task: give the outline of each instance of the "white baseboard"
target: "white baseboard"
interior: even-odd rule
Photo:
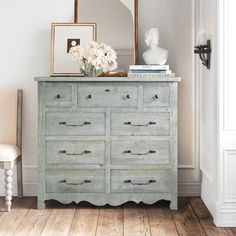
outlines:
[[[203,185],[202,184],[202,188],[201,197],[203,201],[207,207],[214,219],[214,222],[217,227],[236,227],[236,203],[233,203],[235,206],[231,205],[231,207],[230,208],[222,207],[222,204],[218,203],[215,203],[215,202],[210,195],[207,194],[208,191],[206,190],[207,186]]]
[[[201,183],[199,182],[190,182],[188,181],[184,182],[183,181],[178,183],[178,196],[183,197],[197,197],[201,196]]]
[[[206,186],[204,185],[202,185],[201,198],[207,207],[213,217],[214,218],[216,210],[216,208],[214,202],[208,194],[207,196],[207,191],[205,190]]]
[[[217,227],[236,227],[236,207],[234,208],[229,208],[231,209],[220,207],[221,206],[217,207],[216,217],[214,218],[214,222]],[[236,206],[236,203],[235,204]]]

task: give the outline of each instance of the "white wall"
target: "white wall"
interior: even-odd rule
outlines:
[[[28,0],[20,0],[6,1],[0,0],[0,27],[1,31],[0,44],[0,60],[1,70],[0,87],[11,86],[24,89],[23,140],[23,145],[24,187],[26,195],[36,195],[37,171],[37,95],[36,84],[33,80],[34,76],[49,75],[50,22],[71,22],[73,18],[73,0],[42,0],[38,1]],[[139,22],[140,52],[144,52],[145,46],[143,43],[143,35],[146,30],[151,27],[160,27],[160,45],[170,51],[169,63],[175,72],[182,77],[182,81],[180,85],[179,134],[179,163],[180,167],[179,176],[179,187],[181,195],[198,195],[200,192],[200,180],[198,159],[196,151],[195,128],[195,87],[194,58],[192,54],[192,47],[194,43],[194,20],[193,9],[195,0],[139,0]],[[4,193],[3,183],[0,185],[0,196]],[[1,172],[0,178],[0,182],[3,182],[3,176]]]
[[[175,73],[183,79],[179,85],[179,121],[178,125],[179,131],[179,142],[178,146],[179,162],[179,193],[185,195],[196,195],[200,194],[200,176],[198,152],[198,139],[196,138],[198,126],[195,119],[196,117],[196,94],[195,57],[193,53],[193,47],[195,44],[195,28],[196,23],[195,14],[195,4],[197,4],[198,0],[180,0],[176,1],[170,0],[139,0],[139,60],[142,64],[142,53],[146,50],[146,46],[144,42],[144,32],[153,26],[159,28],[160,46],[168,50],[169,52],[169,58],[167,62]]]
[[[51,22],[70,22],[73,18],[73,0],[42,0],[38,1],[34,0],[19,0],[6,1],[0,0],[0,69],[1,67],[0,87],[9,86],[24,89],[23,131],[23,147],[24,183],[25,194],[36,194],[37,172],[37,88],[36,84],[33,80],[34,76],[45,75],[49,75],[50,35],[50,26]],[[0,194],[4,194],[4,188],[2,183],[3,179],[3,175],[1,170],[0,181]]]

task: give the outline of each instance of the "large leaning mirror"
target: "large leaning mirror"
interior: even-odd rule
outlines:
[[[85,22],[93,22],[97,24],[97,41],[100,43],[105,43],[111,46],[117,52],[118,62],[118,69],[127,72],[129,69],[129,65],[133,64],[137,64],[137,57],[138,59],[137,50],[138,45],[137,42],[137,20],[138,22],[137,8],[138,0],[78,0],[78,21],[82,23]]]

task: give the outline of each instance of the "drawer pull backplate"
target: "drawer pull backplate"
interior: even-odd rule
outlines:
[[[138,127],[145,127],[149,126],[156,125],[156,122],[149,122],[146,124],[132,124],[132,122],[124,122],[124,125],[126,125]]]
[[[68,182],[65,178],[64,180],[60,180],[59,183],[64,183],[62,184],[77,186],[78,185],[82,185],[86,184],[91,183],[91,180],[85,180],[81,182],[74,183],[72,182]]]
[[[133,155],[136,156],[143,156],[147,155],[154,154],[157,152],[153,150],[149,150],[148,152],[144,153],[134,153],[130,150],[127,150],[122,153]]]
[[[133,185],[148,185],[154,183],[156,183],[156,180],[150,180],[146,182],[137,182],[129,180],[125,180],[124,183],[127,183]]]
[[[91,125],[91,122],[84,122],[81,124],[67,124],[67,123],[63,121],[64,122],[59,122],[59,125],[63,125],[67,126],[72,127],[82,126]]]
[[[83,155],[90,154],[91,154],[91,151],[87,150],[82,151],[84,152],[78,153],[67,153],[67,151],[65,150],[60,150],[59,153],[61,154],[65,154],[69,156]]]

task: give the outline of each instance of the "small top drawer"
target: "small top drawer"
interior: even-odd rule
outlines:
[[[74,86],[67,84],[57,84],[53,85],[46,85],[45,90],[45,106],[50,108],[51,107],[72,107],[73,103],[72,98],[72,87]]]
[[[119,107],[136,108],[138,103],[137,100],[138,90],[136,86],[103,86],[97,85],[99,86],[79,86],[78,89],[78,106],[81,107]]]
[[[169,107],[170,105],[170,88],[168,84],[166,85],[158,85],[152,86],[150,85],[144,86],[144,107],[148,108],[163,107]]]

